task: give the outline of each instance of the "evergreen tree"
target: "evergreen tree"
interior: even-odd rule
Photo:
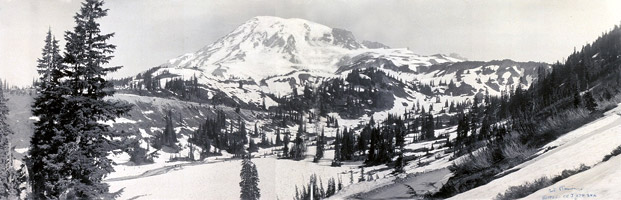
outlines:
[[[282,141],[280,135],[280,129],[277,129],[276,132],[276,144],[274,145],[279,146],[283,145],[282,144]]]
[[[151,163],[153,162],[152,158],[149,158],[148,154],[147,156],[148,150],[141,147],[140,145],[140,141],[139,139],[135,139],[135,140],[130,141],[128,146],[131,147],[126,150],[126,151],[130,156],[130,161],[136,164]]]
[[[360,176],[358,182],[362,182],[366,181],[365,177],[364,168],[363,166],[361,169]]]
[[[335,148],[334,154],[334,158],[331,165],[334,166],[341,166],[341,152],[340,137],[337,128],[337,132],[334,144],[334,150]]]
[[[254,130],[253,134],[254,136],[258,136],[259,132],[258,130],[257,123],[255,123],[254,126]]]
[[[423,115],[424,117],[423,122],[424,120],[424,127],[423,131],[424,138],[428,140],[436,138],[435,137],[434,129],[435,129],[434,123],[433,114],[429,113],[425,115]]]
[[[304,154],[306,150],[306,147],[304,143],[304,139],[302,139],[303,129],[301,124],[300,123],[300,127],[297,132],[296,137],[294,141],[294,146],[292,147],[290,155],[293,159],[300,160],[304,158]]]
[[[295,192],[296,191],[294,199],[297,200],[301,200],[302,198],[301,199],[300,194],[298,186],[296,184],[295,188]]]
[[[255,142],[253,141],[255,140],[250,139],[249,144],[249,152],[257,152],[258,150],[258,148]]]
[[[465,143],[468,136],[468,133],[470,129],[469,126],[469,120],[467,115],[461,113],[462,117],[459,121],[456,132],[457,132],[457,136],[455,140],[454,149],[457,153],[459,156],[462,149],[462,147]]]
[[[405,132],[403,132],[398,125],[395,129],[395,142],[397,147],[402,148],[405,146]]]
[[[62,80],[65,76],[66,67],[63,62],[57,40],[55,40],[50,31],[48,31],[41,57],[38,61],[39,84],[36,85],[38,94],[35,98],[32,108],[32,114],[40,119],[34,123],[34,133],[31,139],[29,154],[26,160],[29,170],[29,175],[32,188],[32,194],[34,198],[42,199],[58,197],[66,188],[64,183],[68,182],[69,172],[56,163],[65,163],[65,153],[61,147],[64,146],[65,138],[57,136],[63,136],[64,132],[58,123],[60,114],[63,110],[62,105],[66,104],[63,95],[70,93]]]
[[[579,92],[577,92],[574,94],[574,98],[573,103],[575,108],[577,108],[581,106],[582,104],[582,97],[581,97]]]
[[[259,144],[265,148],[271,146],[270,142],[267,137],[265,133],[261,133],[260,136],[261,134],[261,144]]]
[[[346,127],[343,131],[341,141],[341,147],[340,156],[342,160],[350,160],[353,158],[354,148],[354,140],[353,131],[348,131]]]
[[[6,100],[3,95],[2,83],[0,86],[0,199],[17,199],[20,194],[20,182],[18,178],[18,172],[14,169],[13,164],[13,157],[11,151],[10,142],[8,137],[13,133],[7,123],[7,117],[9,110],[6,105]]]
[[[174,129],[172,118],[172,110],[169,110],[167,115],[165,118],[166,125],[165,126],[164,133],[161,144],[165,145],[169,147],[174,148],[177,141],[177,137],[175,132]]]
[[[314,158],[314,162],[319,162],[320,159],[323,158],[324,150],[324,141],[325,139],[324,132],[322,129],[322,132],[320,136],[317,136],[317,139],[316,144],[317,142],[316,154]]]
[[[371,135],[369,152],[367,155],[367,159],[365,162],[365,163],[370,164],[374,163],[376,159],[377,152],[379,148],[379,144],[381,139],[380,137],[380,133],[378,128],[371,128]]]
[[[317,184],[317,178],[316,174],[312,174],[314,175],[311,175],[309,183],[303,193],[301,199],[314,200],[319,200],[325,197],[325,195],[323,191],[323,186]],[[313,194],[312,197],[314,198],[311,198],[311,193]]]
[[[404,141],[405,132],[401,131],[398,125],[395,131],[396,137],[396,149],[397,147],[399,151],[398,154],[399,156],[396,161],[395,166],[395,171],[401,173],[399,172],[403,172],[403,167],[404,169],[405,163],[404,156],[403,156],[405,145],[405,139]]]
[[[262,103],[262,107],[260,107],[264,110],[268,110],[267,109],[265,102],[265,99],[263,96]]]
[[[241,119],[241,115],[239,118],[238,116],[238,124],[240,137],[242,138],[244,144],[248,143],[247,132],[246,128],[245,121]]]
[[[321,199],[326,198],[326,193],[324,188],[322,179],[321,178],[319,179],[320,185],[319,183],[319,188],[320,192],[319,190],[320,195],[318,195],[319,198],[317,199]]]
[[[260,190],[258,186],[259,180],[258,172],[257,171],[256,166],[251,160],[250,154],[242,160],[242,167],[240,175],[241,177],[241,182],[239,183],[241,190],[240,199],[245,200],[256,200],[260,199]]]
[[[326,190],[326,194],[325,196],[326,198],[331,196],[335,194],[336,190],[336,187],[334,178],[330,178],[328,181],[328,185]]]
[[[357,151],[359,151],[361,155],[366,155],[367,141],[368,136],[369,138],[370,133],[370,129],[367,125],[361,132],[357,142]]]
[[[589,91],[590,92],[586,92],[584,96],[584,103],[586,108],[591,111],[595,111],[597,107],[597,104],[591,92]]]
[[[289,156],[289,147],[288,147],[290,140],[289,136],[288,134],[284,136],[284,139],[282,145],[283,143],[283,156],[284,158],[288,158]]]
[[[66,66],[62,71],[60,88],[66,88],[68,92],[62,94],[63,100],[56,105],[63,109],[57,113],[53,113],[55,118],[51,120],[54,124],[55,135],[50,135],[51,139],[43,138],[34,142],[32,146],[44,146],[44,143],[52,143],[53,151],[58,151],[53,161],[46,163],[39,163],[30,170],[36,172],[37,168],[51,168],[59,173],[50,178],[42,177],[47,182],[33,192],[37,198],[55,198],[65,192],[68,196],[80,199],[91,199],[98,198],[103,194],[108,193],[108,184],[102,182],[105,175],[113,171],[112,162],[108,157],[109,152],[118,146],[114,144],[118,142],[111,138],[117,138],[123,135],[110,130],[109,126],[98,121],[111,121],[128,112],[132,108],[128,104],[103,99],[106,97],[114,95],[113,84],[105,79],[106,75],[121,68],[119,67],[103,67],[111,60],[115,46],[106,42],[115,34],[102,34],[98,20],[106,16],[108,10],[103,8],[103,0],[86,0],[74,18],[76,25],[73,30],[65,32],[66,50],[63,62]],[[33,110],[34,115],[42,115],[39,109],[42,104],[35,104]],[[32,155],[33,159],[42,156]],[[45,124],[38,124],[39,128]]]
[[[343,186],[341,178],[340,177],[338,178],[337,191],[340,191],[341,190]]]

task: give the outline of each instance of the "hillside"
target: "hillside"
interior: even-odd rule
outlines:
[[[591,168],[585,171],[580,172],[548,187],[537,189],[524,199],[540,199],[552,196],[558,198],[572,198],[564,195],[574,195],[574,199],[588,198],[617,199],[619,194],[615,192],[614,186],[618,181],[613,174],[618,174],[619,156],[612,157],[609,161],[602,162],[602,158],[621,146],[621,139],[618,131],[621,127],[621,104],[614,109],[609,111],[602,117],[590,123],[580,127],[547,144],[531,159],[513,168],[505,170],[497,175],[496,179],[484,185],[449,198],[452,199],[495,199],[498,195],[510,191],[510,187],[530,183],[542,177],[552,178],[568,172],[565,171],[577,169],[584,165]],[[430,168],[424,167],[417,173],[410,172],[407,177],[395,178],[381,181],[358,183],[348,187],[331,199],[387,199],[420,198],[429,191],[436,192],[439,186],[445,184],[452,173],[446,169],[446,165],[437,165]]]
[[[550,187],[580,188],[581,191],[565,191],[551,192],[547,189],[542,189],[526,198],[531,199],[540,199],[547,195],[556,196],[573,193],[578,194],[595,194],[598,198],[609,199],[619,199],[618,193],[612,193],[606,184],[614,185],[618,181],[608,182],[607,177],[611,177],[615,174],[596,172],[604,170],[620,160],[615,159],[602,163],[604,156],[611,153],[614,149],[621,145],[621,136],[618,131],[621,130],[621,106],[613,110],[609,111],[603,117],[563,135],[556,140],[543,147],[536,157],[502,173],[503,176],[487,184],[455,196],[450,199],[492,199],[508,190],[512,186],[518,186],[528,182],[532,182],[541,177],[552,178],[559,175],[565,170],[572,170],[584,165],[592,168],[575,175],[578,176],[592,174],[604,179],[581,182],[570,180],[560,182]]]

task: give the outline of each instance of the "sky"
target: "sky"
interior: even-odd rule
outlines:
[[[106,0],[105,7],[110,9],[107,16],[100,21],[103,33],[115,32],[115,37],[109,42],[118,46],[110,66],[125,66],[110,76],[116,78],[132,76],[183,54],[196,51],[224,36],[254,16],[276,16],[286,18],[301,18],[336,28],[351,30],[358,40],[377,41],[395,48],[406,48],[423,55],[456,53],[471,60],[512,59],[518,61],[533,61],[550,62],[563,61],[573,50],[593,41],[604,32],[621,23],[621,1],[615,0],[442,0],[329,0],[161,0]],[[7,79],[12,85],[27,86],[36,76],[36,60],[40,57],[46,32],[49,28],[63,46],[64,32],[74,27],[73,16],[81,6],[79,0],[0,0],[0,79]]]

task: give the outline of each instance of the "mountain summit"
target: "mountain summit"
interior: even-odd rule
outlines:
[[[226,78],[233,76],[240,78],[247,78],[260,79],[272,75],[282,74],[290,72],[293,68],[326,71],[332,71],[337,70],[333,67],[344,55],[351,54],[353,50],[366,49],[362,44],[358,43],[352,33],[348,31],[329,27],[302,19],[285,19],[276,17],[260,16],[249,20],[222,38],[196,52],[187,54],[170,60],[167,66],[171,67],[192,68],[200,69],[215,77]]]

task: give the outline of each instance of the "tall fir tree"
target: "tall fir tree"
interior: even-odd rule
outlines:
[[[102,182],[105,175],[113,171],[112,162],[108,157],[109,152],[118,147],[117,142],[113,138],[122,136],[122,134],[111,130],[109,126],[98,121],[111,121],[128,112],[132,107],[128,104],[116,101],[104,100],[105,97],[114,95],[113,84],[105,79],[106,75],[119,69],[120,67],[105,67],[113,56],[115,46],[106,42],[115,34],[102,34],[98,20],[107,15],[108,10],[103,8],[104,0],[85,0],[74,18],[76,24],[73,30],[65,32],[66,47],[65,45],[64,67],[60,67],[59,92],[62,96],[62,100],[55,102],[55,106],[60,107],[60,111],[48,117],[56,119],[45,119],[55,131],[50,135],[42,135],[51,137],[32,142],[34,146],[45,147],[45,143],[52,143],[50,150],[58,152],[52,161],[42,163],[39,167],[60,172],[59,174],[42,174],[45,181],[43,191],[34,191],[34,195],[38,197],[42,195],[46,198],[56,198],[61,195],[81,199],[94,199],[108,193],[108,184]],[[45,104],[35,104],[33,110],[35,114],[41,116],[39,108]],[[40,130],[41,126],[47,126],[43,123],[36,124],[36,129]],[[33,160],[39,156],[31,154]],[[35,170],[34,164],[31,171]]]
[[[66,141],[65,132],[59,123],[59,116],[63,110],[63,105],[66,105],[64,96],[70,93],[69,89],[62,80],[66,77],[66,66],[62,63],[63,61],[58,44],[58,41],[52,36],[51,29],[47,34],[41,58],[38,61],[39,84],[36,85],[38,95],[34,98],[34,103],[32,107],[32,113],[40,119],[34,123],[34,133],[31,139],[30,149],[26,161],[29,171],[29,176],[32,187],[32,197],[39,199],[45,199],[58,197],[61,193],[67,189],[70,175],[69,171],[65,170],[66,152],[64,147]]]

